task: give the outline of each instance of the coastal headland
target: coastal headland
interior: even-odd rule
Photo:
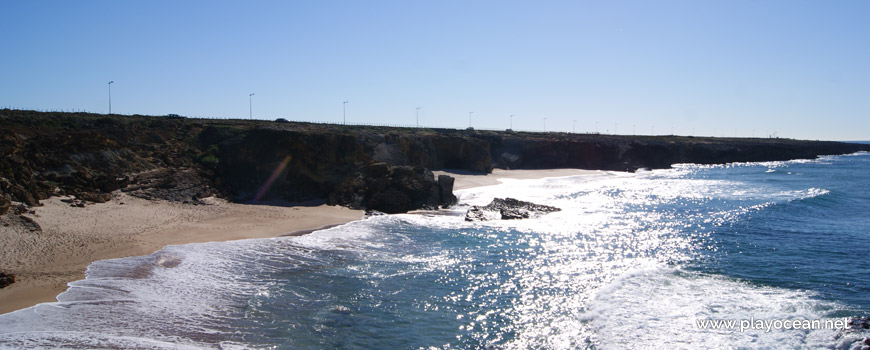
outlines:
[[[364,210],[398,213],[419,209],[434,209],[455,204],[454,188],[495,183],[489,173],[520,169],[519,178],[554,176],[573,173],[530,171],[544,169],[629,170],[667,168],[676,163],[716,164],[720,163],[808,159],[823,155],[870,151],[870,145],[836,142],[762,138],[714,138],[675,136],[639,136],[356,126],[253,120],[198,119],[175,116],[114,115],[0,110],[0,272],[16,278],[13,284],[0,290],[0,313],[51,300],[71,281],[83,278],[84,268],[94,260],[149,254],[165,245],[275,236],[360,219]],[[465,175],[454,177],[451,173],[435,172],[446,169]]]
[[[773,138],[719,138],[676,136],[637,136],[356,126],[251,120],[196,119],[173,116],[114,115],[6,110],[0,112],[0,201],[0,211],[5,212],[10,200],[32,206],[52,196],[67,195],[86,201],[104,202],[110,192],[120,189],[138,197],[190,203],[214,195],[236,202],[283,200],[290,202],[324,200],[329,204],[394,213],[451,204],[452,185],[448,177],[434,178],[430,170],[449,169],[485,174],[497,169],[578,169],[628,171],[665,168],[677,163],[713,164],[814,158],[820,155],[844,154],[870,149],[870,145],[824,141],[807,141]]]

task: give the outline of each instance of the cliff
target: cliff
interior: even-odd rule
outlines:
[[[330,203],[393,213],[453,204],[452,179],[445,177],[435,179],[429,169],[458,169],[489,173],[493,167],[512,169],[577,168],[631,171],[641,168],[666,168],[676,163],[716,163],[785,160],[870,150],[870,145],[779,139],[698,138],[671,136],[622,136],[556,133],[534,133],[369,127],[262,121],[189,119],[181,117],[130,116],[0,110],[0,213],[7,211],[11,200],[31,205],[52,195],[72,195],[84,201],[106,201],[106,193],[119,189],[141,197],[193,202],[213,194],[239,201],[284,199],[293,202],[321,199]]]

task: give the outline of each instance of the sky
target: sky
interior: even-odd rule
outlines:
[[[112,113],[201,117],[273,119],[358,124],[418,125],[436,127],[606,133],[778,137],[837,140],[869,140],[870,124],[870,1],[744,1],[740,0],[634,1],[477,1],[473,0],[321,1],[8,1],[0,2],[0,108],[108,113],[110,89]]]

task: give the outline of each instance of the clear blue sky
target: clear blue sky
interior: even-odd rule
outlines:
[[[249,93],[253,93],[254,118],[342,122],[342,101],[347,101],[348,123],[415,124],[415,107],[421,107],[421,125],[467,128],[471,110],[473,127],[507,129],[512,113],[514,130],[544,130],[567,131],[588,132],[599,132],[675,134],[761,136],[775,131],[781,137],[845,140],[870,139],[870,1],[415,1],[4,1],[0,2],[0,107],[108,112],[108,81],[112,80],[112,108],[114,113],[248,118]]]

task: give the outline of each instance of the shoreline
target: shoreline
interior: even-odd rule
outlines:
[[[107,203],[90,204],[83,208],[75,208],[62,201],[65,197],[54,197],[41,201],[44,206],[31,208],[36,214],[24,214],[43,228],[41,233],[29,232],[18,227],[1,226],[6,233],[0,236],[0,263],[16,276],[16,283],[0,290],[0,314],[11,312],[47,302],[55,302],[58,295],[66,290],[70,282],[84,279],[87,266],[94,261],[137,256],[150,255],[168,245],[173,245],[246,239],[297,236],[363,219],[364,211],[334,206],[304,206],[240,204],[212,198],[206,199],[208,205],[193,205],[141,199],[116,191]],[[599,171],[572,169],[521,170],[494,169],[490,174],[449,171],[435,171],[435,175],[446,174],[455,177],[454,190],[459,190],[500,184],[502,179],[535,179],[593,174]]]
[[[506,170],[495,168],[489,174],[464,171],[446,170],[433,171],[436,177],[442,174],[451,176],[455,178],[453,191],[479,187],[497,185],[501,183],[501,179],[527,180],[547,178],[585,175],[602,173],[601,170],[567,169],[569,168],[557,169],[524,169]]]
[[[31,208],[35,214],[24,214],[42,228],[42,232],[35,232],[18,225],[0,226],[0,265],[16,276],[16,282],[0,290],[0,315],[46,302],[55,302],[58,295],[67,289],[69,282],[84,279],[87,266],[94,261],[137,256],[150,255],[168,245],[173,245],[297,235],[362,219],[365,211],[334,206],[277,206],[231,203],[221,199],[207,198],[207,205],[194,205],[141,199],[117,191],[107,203],[90,204],[83,208],[72,207],[61,201],[67,197],[54,197],[41,201],[44,206]]]

